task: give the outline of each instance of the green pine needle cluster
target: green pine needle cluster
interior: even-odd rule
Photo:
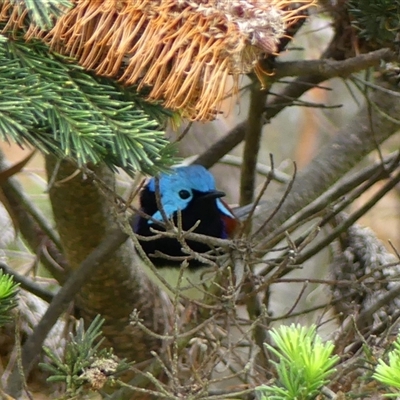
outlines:
[[[389,393],[384,396],[389,397],[396,397],[400,396],[399,389],[400,391],[400,335],[398,335],[397,339],[394,343],[394,349],[388,353],[388,363],[380,359],[373,375],[373,379],[374,378],[385,385],[390,387],[395,388],[395,393]]]
[[[135,89],[123,87],[113,80],[99,77],[86,71],[71,59],[50,51],[47,45],[37,40],[25,41],[23,28],[20,32],[14,30],[0,35],[0,139],[16,143],[22,146],[32,145],[44,153],[49,153],[61,158],[69,158],[77,162],[79,166],[90,163],[104,162],[113,169],[120,167],[130,174],[139,171],[153,175],[166,170],[174,163],[175,147],[166,139],[163,131],[166,121],[174,115],[157,104],[145,102],[145,94],[137,93]],[[20,13],[26,12],[26,28],[31,23],[44,29],[51,27],[54,23],[71,5],[69,0],[11,0]],[[5,27],[7,20],[0,23],[0,31]]]
[[[349,3],[349,12],[353,19],[352,23],[358,31],[358,35],[366,40],[371,41],[379,45],[392,45],[397,39],[400,27],[400,0],[376,0],[372,1],[368,0],[351,0]]]
[[[53,25],[56,19],[60,17],[67,10],[72,7],[72,2],[68,0],[22,0],[10,0],[10,2],[14,7],[18,7],[19,15],[27,11],[27,17],[26,26],[30,25],[31,23],[43,29],[50,29]]]
[[[17,297],[19,285],[15,283],[10,275],[4,274],[0,268],[0,327],[7,323],[12,321],[13,317],[10,312],[14,308],[18,305],[18,301]]]
[[[308,328],[293,324],[290,326],[281,326],[277,329],[273,329],[270,334],[275,343],[276,348],[268,344],[265,344],[268,350],[277,356],[279,362],[274,362],[278,377],[278,385],[268,386],[264,385],[257,388],[256,392],[259,400],[308,400],[314,399],[321,389],[327,382],[330,375],[335,371],[334,366],[338,361],[340,357],[332,354],[334,347],[330,341],[323,343],[321,338],[317,335],[315,326]]]
[[[120,360],[108,349],[100,349],[103,339],[98,340],[101,335],[101,328],[105,320],[97,315],[85,332],[83,319],[78,322],[77,331],[75,335],[70,334],[70,338],[66,346],[63,360],[49,348],[44,346],[43,349],[45,353],[50,359],[51,363],[40,363],[39,366],[44,370],[50,373],[49,382],[57,382],[66,384],[66,398],[70,398],[82,394],[89,389],[93,391],[99,390],[107,384],[112,383],[115,375],[120,373],[128,369],[130,364],[124,360]]]
[[[1,89],[0,104],[0,139],[12,141],[23,146],[30,144],[45,153],[51,153],[61,158],[70,157],[80,165],[90,162],[96,164],[104,160],[110,167],[120,166],[128,172],[138,171],[153,174],[171,165],[173,161],[174,150],[160,129],[160,124],[169,114],[159,106],[147,103],[135,92],[120,87],[113,81],[91,75],[65,57],[49,53],[47,47],[39,42],[25,42],[4,38],[0,42],[0,85]]]

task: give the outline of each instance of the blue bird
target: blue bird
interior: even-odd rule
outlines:
[[[227,238],[232,235],[236,227],[236,218],[228,207],[221,199],[226,193],[216,190],[214,176],[201,165],[191,165],[174,168],[170,174],[160,174],[159,181],[160,200],[166,216],[171,219],[177,224],[178,209],[181,214],[182,228],[187,231],[200,221],[194,232],[218,238]],[[139,215],[133,225],[134,232],[140,235],[149,237],[154,235],[150,228],[163,231],[162,227],[157,225],[157,221],[163,222],[162,212],[158,210],[156,198],[156,181],[154,177],[149,179],[140,194],[140,210],[153,218],[147,219]],[[157,239],[148,241],[141,240],[141,245],[156,267],[180,267],[181,261],[173,261],[158,257],[152,257],[156,251],[174,257],[188,256],[181,251],[182,245],[176,240],[171,238],[162,237]],[[186,242],[192,250],[199,253],[210,251],[209,245],[189,240]],[[195,268],[201,266],[197,260],[189,259],[189,268]]]

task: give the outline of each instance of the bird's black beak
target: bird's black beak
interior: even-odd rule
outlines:
[[[203,194],[201,197],[201,199],[214,199],[224,197],[226,194],[222,191],[214,190]]]

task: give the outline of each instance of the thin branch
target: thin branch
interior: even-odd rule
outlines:
[[[19,283],[22,288],[26,290],[47,302],[50,303],[54,297],[54,293],[48,290],[41,285],[38,284],[29,278],[17,273],[11,268],[4,263],[0,262],[0,269],[4,271],[7,274],[13,276],[15,282]]]
[[[380,308],[385,306],[389,304],[394,300],[399,298],[400,292],[400,285],[396,285],[391,289],[384,295],[380,297],[369,307],[363,311],[359,314],[356,320],[356,324],[359,329],[364,325],[366,320],[367,322]]]
[[[256,163],[256,170],[258,174],[265,176],[270,176],[272,180],[281,183],[287,183],[291,181],[291,176],[283,172],[276,169],[273,169],[269,166],[260,163]],[[218,163],[223,164],[240,167],[243,162],[242,158],[230,154],[226,154]]]
[[[170,231],[158,231],[154,230],[154,232],[158,232],[159,236],[155,237],[154,236],[146,237],[134,234],[142,240],[147,241],[151,241],[161,237],[174,238],[178,240],[190,240],[206,244],[213,248],[220,247],[226,249],[232,248],[233,244],[233,241],[228,239],[222,239],[192,232],[191,230],[197,227],[197,224],[188,231],[179,231],[174,225]],[[178,256],[173,258],[175,260],[181,260]]]
[[[32,333],[28,338],[22,348],[22,366],[25,373],[27,375],[35,363],[38,356],[40,354],[42,345],[47,335],[60,316],[66,309],[76,294],[88,280],[97,268],[110,257],[127,239],[129,236],[118,229],[109,234],[85,259],[75,271],[71,275],[57,294],[56,294],[42,318]],[[18,370],[14,370],[9,379],[8,384],[8,391],[11,393],[18,393],[20,386],[20,379]]]
[[[334,109],[341,108],[344,106],[341,104],[331,105],[327,105],[324,103],[318,103],[306,101],[301,99],[297,99],[287,98],[286,108],[287,107],[304,107],[313,108],[330,109]],[[270,96],[275,96],[279,98],[286,98],[286,96],[285,96],[280,93],[269,92]],[[273,106],[269,105],[266,109],[270,108]],[[281,104],[277,106],[280,106],[284,104]]]
[[[377,51],[345,60],[335,61],[329,60],[331,56],[328,51],[321,60],[309,61],[300,61],[284,63],[277,63],[278,67],[276,69],[274,78],[278,79],[285,75],[280,75],[280,68],[287,68],[288,73],[294,69],[298,70],[298,64],[308,69],[309,73],[303,73],[284,89],[281,94],[283,98],[276,98],[267,103],[266,122],[273,118],[288,106],[287,102],[284,98],[290,98],[296,100],[311,88],[328,79],[338,76],[346,76],[372,66],[378,66],[381,60],[389,61],[398,57],[389,49],[382,49]],[[197,157],[194,163],[203,165],[207,168],[212,167],[221,158],[244,140],[247,122],[245,121],[238,124],[223,137],[203,153]]]
[[[334,90],[331,87],[322,85],[315,84],[311,84],[307,82],[303,81],[297,81],[300,83],[304,85],[308,85],[313,89],[319,89],[332,92]],[[277,83],[282,84],[291,84],[295,81],[291,80],[287,80],[279,79],[277,82]]]
[[[388,184],[383,187],[374,197],[356,212],[351,215],[346,217],[342,223],[328,235],[324,237],[321,241],[314,244],[303,253],[299,252],[300,253],[289,267],[284,269],[282,268],[277,272],[274,273],[274,281],[288,273],[293,267],[293,265],[301,265],[336,239],[342,232],[348,228],[376,204],[376,202],[386,194],[389,189],[395,185],[399,178],[396,178],[394,183],[390,180]],[[379,176],[375,176],[370,179],[364,186],[357,189],[349,196],[337,207],[326,215],[321,221],[319,221],[317,226],[310,229],[319,229],[325,225],[335,217],[340,214],[343,209],[354,202],[355,199],[365,192],[366,189],[379,180]],[[301,250],[305,248],[309,241],[307,243],[308,231],[295,240],[297,246],[301,246]],[[268,273],[275,267],[271,265],[261,270],[260,274],[264,275]],[[283,257],[275,260],[275,263],[283,262],[285,258]]]
[[[260,243],[259,247],[265,249],[269,248],[277,243],[282,239],[285,232],[291,232],[300,225],[311,219],[316,217],[318,213],[333,205],[342,197],[353,191],[352,195],[345,198],[338,207],[335,207],[334,213],[338,212],[348,205],[363,193],[376,182],[386,177],[398,167],[400,159],[400,152],[395,152],[385,158],[383,166],[380,162],[367,167],[356,173],[349,176],[344,177],[319,197],[289,218],[285,222],[270,233]],[[368,180],[367,184],[358,189],[355,189],[361,185]],[[329,218],[333,216],[331,212]]]
[[[197,157],[193,162],[195,164],[201,164],[207,168],[211,168],[215,164],[226,154],[230,152],[234,148],[244,140],[247,124],[247,120],[238,124],[232,129],[222,138],[215,143],[208,149]],[[304,77],[295,80],[283,90],[282,95],[293,99],[294,100],[300,97],[314,85],[318,84],[327,79],[321,75],[311,75]],[[267,103],[264,121],[266,123],[277,115],[287,107],[287,100],[282,98],[275,98]]]
[[[252,238],[253,238],[261,232],[264,227],[268,225],[268,224],[280,210],[290,193],[293,187],[295,180],[297,172],[297,167],[296,163],[293,163],[294,169],[292,179],[288,184],[283,195],[270,215],[265,219],[264,220],[261,226],[257,229],[255,233],[253,233]],[[255,210],[253,210],[254,214]]]
[[[393,90],[391,90],[375,84],[366,80],[360,78],[356,76],[354,76],[353,75],[352,80],[359,82],[364,85],[370,88],[381,91],[389,95],[396,97],[400,97],[400,93],[397,92]]]
[[[53,228],[46,217],[43,214],[29,198],[25,193],[22,188],[17,182],[14,178],[10,177],[4,182],[0,182],[3,184],[7,183],[11,186],[14,196],[19,202],[30,216],[35,220],[38,225],[54,244],[60,252],[62,251],[62,247],[59,236]],[[0,168],[1,170],[5,168],[5,159],[3,154],[0,154]],[[5,190],[6,196],[9,192]]]
[[[243,153],[243,160],[240,177],[240,198],[239,202],[242,206],[251,203],[254,199],[254,195],[256,175],[256,167],[258,154],[260,149],[260,145],[262,134],[262,130],[264,123],[263,119],[264,107],[267,98],[268,90],[260,90],[259,85],[253,85],[251,89],[250,99],[249,114],[247,120],[245,139],[245,143]]]
[[[16,323],[15,326],[15,336],[17,355],[17,370],[19,374],[22,385],[22,387],[29,400],[34,400],[28,389],[26,374],[23,368],[22,362],[21,345],[20,324]]]
[[[289,76],[322,75],[327,79],[335,77],[347,78],[352,74],[371,67],[378,67],[382,61],[388,62],[398,60],[399,56],[394,52],[388,48],[384,48],[344,60],[337,61],[331,59],[309,60],[286,61],[276,62],[274,68],[274,78],[277,79]]]
[[[190,121],[187,125],[179,135],[174,141],[174,143],[178,143],[183,140],[183,139],[189,132],[193,124],[193,121]]]
[[[39,255],[40,260],[48,271],[56,278],[59,283],[65,282],[65,272],[64,270],[67,266],[67,262],[61,252],[62,247],[59,240],[58,236],[50,225],[47,219],[25,193],[22,187],[16,179],[12,177],[2,184],[3,192],[13,210],[15,217],[17,218],[20,231],[31,251],[35,254]],[[0,151],[0,169],[4,169],[4,155]],[[47,248],[46,252],[41,251],[42,246]]]
[[[400,112],[400,101],[380,91],[376,90],[371,96],[371,102],[379,104],[380,112],[373,109],[371,118],[373,129],[375,133],[375,138],[371,138],[371,130],[368,106],[364,106],[357,116],[341,129],[318,153],[315,157],[297,176],[291,192],[287,197],[284,205],[276,214],[262,233],[264,237],[280,226],[289,218],[316,199],[350,170],[368,154],[376,148],[376,144],[383,142],[398,131],[398,124],[387,117],[398,116]],[[270,212],[282,198],[282,191],[277,191],[276,195],[258,207],[255,214],[258,220],[258,224],[263,224],[266,213]],[[384,87],[388,86],[388,82],[381,82]],[[389,86],[394,89],[394,85]]]
[[[273,178],[272,178],[274,174],[274,161],[273,156],[274,155],[270,154],[270,164],[271,162],[270,172],[267,176],[261,189],[252,205],[252,207],[250,211],[239,232],[239,236],[241,236],[244,232],[249,233],[251,230],[251,221],[256,208],[259,203],[260,203],[261,199],[268,187]]]
[[[184,332],[171,335],[165,334],[159,334],[153,331],[144,325],[140,318],[140,314],[139,314],[138,310],[133,310],[133,311],[130,317],[132,324],[137,325],[147,334],[161,340],[169,340],[173,341],[176,339],[189,338],[193,337],[193,335],[201,330],[206,326],[216,319],[218,315],[215,314],[209,318],[203,321],[189,330]]]
[[[399,181],[400,183],[400,172],[399,172],[388,181],[370,200],[363,205],[360,209],[353,213],[340,224],[328,235],[322,240],[318,243],[296,258],[296,262],[300,264],[304,263],[308,259],[319,252],[335,239],[343,232],[353,224],[370,209],[387,193],[396,186]]]

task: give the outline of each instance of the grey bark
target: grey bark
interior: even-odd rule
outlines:
[[[163,332],[164,322],[163,306],[160,302],[159,291],[147,278],[140,267],[140,261],[135,252],[132,242],[128,240],[102,264],[98,266],[95,272],[77,295],[76,303],[83,318],[89,322],[99,313],[106,319],[103,332],[107,340],[105,345],[113,347],[118,355],[136,361],[141,361],[148,358],[149,351],[159,347],[159,342],[129,324],[129,315],[134,309],[138,309],[145,325],[158,332]],[[56,183],[70,176],[77,170],[75,165],[65,161],[61,163],[56,176],[56,181],[49,193],[55,219],[65,253],[72,270],[76,269],[80,264],[108,234],[118,227],[118,219],[114,199],[110,193],[99,187],[93,180],[83,177],[81,173],[62,183]],[[99,166],[94,170],[98,177],[110,188],[114,188],[114,175],[106,166]],[[46,157],[46,167],[49,177],[53,173],[56,162],[53,157]]]

